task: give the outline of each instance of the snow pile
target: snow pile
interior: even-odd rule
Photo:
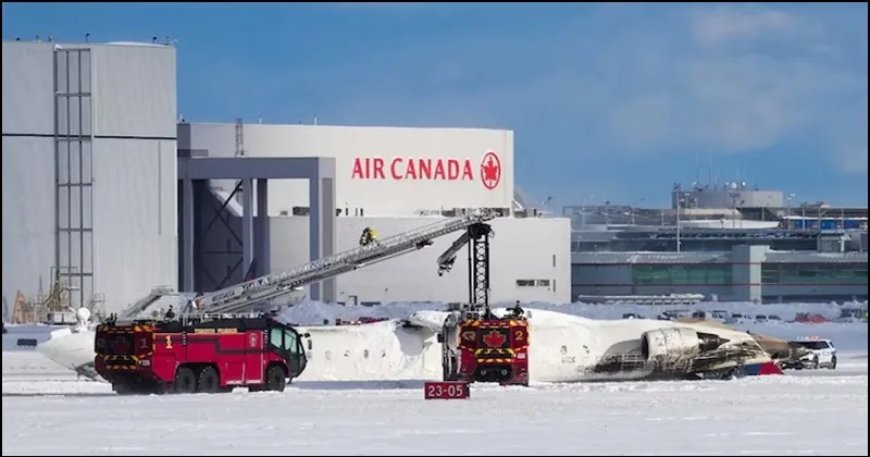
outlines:
[[[307,350],[308,366],[299,379],[303,381],[310,380],[324,381],[426,379],[438,379],[441,375],[441,357],[440,348],[433,332],[422,331],[411,329],[396,329],[399,323],[396,319],[364,325],[299,327],[300,332],[307,332],[311,334],[312,348]]]
[[[311,301],[304,301],[287,308],[277,316],[284,321],[300,325],[324,325],[324,319],[330,325],[334,324],[336,319],[348,320],[352,321],[364,317],[396,319],[405,319],[415,312],[422,310],[437,310],[442,311],[446,310],[446,305],[441,302],[398,302],[375,306],[348,306]]]
[[[788,323],[784,324],[747,322],[748,323],[732,324],[735,328],[782,339],[791,340],[808,337],[830,338],[840,354],[864,354],[865,358],[868,351],[868,323],[823,323],[819,324],[799,323]]]
[[[586,303],[554,304],[535,302],[527,305],[531,307],[558,311],[563,313],[599,319],[618,319],[627,313],[634,313],[647,318],[654,319],[659,314],[669,310],[687,310],[691,312],[702,310],[708,312],[715,310],[723,310],[730,314],[737,313],[753,317],[760,314],[778,316],[785,321],[792,321],[798,313],[820,314],[830,320],[838,319],[843,308],[854,308],[867,309],[867,302],[852,302],[843,304],[831,303],[787,303],[759,304],[751,302],[703,302],[693,305],[648,305],[626,304],[592,304]]]
[[[750,302],[705,302],[692,305],[646,305],[624,304],[592,304],[584,303],[556,304],[540,302],[522,303],[523,308],[544,309],[561,313],[595,319],[621,319],[625,313],[634,313],[650,319],[667,310],[687,310],[691,312],[698,310],[710,312],[714,310],[726,310],[729,314],[738,313],[753,317],[759,314],[779,316],[783,321],[792,321],[798,313],[820,314],[831,320],[838,319],[843,308],[856,308],[867,309],[867,302],[858,302],[842,304],[830,303],[802,303],[758,304]],[[363,317],[402,319],[417,311],[426,310],[444,311],[448,308],[444,302],[393,302],[375,306],[347,306],[310,301],[305,301],[286,309],[279,315],[287,321],[303,325],[322,325],[325,319],[330,325],[338,318],[345,320],[353,320]],[[495,303],[495,307],[511,307],[514,303]]]

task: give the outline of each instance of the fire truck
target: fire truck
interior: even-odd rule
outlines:
[[[437,339],[442,343],[443,380],[467,382],[497,382],[502,385],[529,385],[528,361],[529,333],[528,323],[519,304],[502,316],[496,316],[489,307],[489,239],[493,234],[491,227],[484,223],[477,223],[470,226],[438,259],[439,275],[450,271],[461,248],[468,244],[469,268],[469,304],[452,306]]]
[[[529,333],[526,318],[515,314],[510,314],[500,317],[493,315],[481,315],[467,309],[449,315],[439,336],[442,346],[443,379],[447,381],[478,382],[497,382],[502,385],[529,385],[528,364]]]
[[[300,375],[305,369],[307,360],[302,339],[307,339],[307,348],[311,349],[310,334],[301,335],[291,326],[262,315],[255,317],[183,317],[179,319],[119,321],[110,319],[97,326],[95,338],[95,369],[104,378],[112,383],[114,391],[122,394],[139,393],[205,393],[226,392],[237,386],[246,386],[251,391],[283,391],[288,381]]]

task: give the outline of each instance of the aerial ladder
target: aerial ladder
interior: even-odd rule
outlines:
[[[433,239],[452,233],[478,226],[484,222],[495,218],[498,213],[488,210],[480,210],[464,216],[439,221],[414,230],[385,238],[373,243],[323,258],[306,265],[284,272],[267,275],[226,288],[204,294],[191,301],[189,312],[212,313],[236,313],[251,310],[257,305],[269,300],[291,293],[300,287],[415,251],[432,244]],[[488,286],[488,277],[482,281]]]
[[[168,286],[159,286],[153,288],[148,294],[127,307],[117,316],[123,320],[136,318],[141,313],[145,311],[155,303],[167,296],[174,297],[179,297],[178,301],[189,300],[194,298],[195,294],[189,293],[183,293],[177,292],[172,288]]]

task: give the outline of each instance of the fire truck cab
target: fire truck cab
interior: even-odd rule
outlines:
[[[524,316],[511,313],[499,318],[487,309],[483,314],[467,310],[455,311],[448,315],[438,339],[442,344],[443,379],[447,381],[478,382],[497,382],[501,385],[529,385],[528,366],[528,354],[529,340],[528,323]]]
[[[126,322],[107,321],[97,326],[95,338],[95,369],[104,378],[112,383],[114,392],[123,393],[207,393],[231,391],[234,386],[246,386],[252,391],[266,390],[283,391],[287,381],[299,376],[305,369],[307,361],[302,338],[309,338],[309,334],[301,335],[291,326],[266,316],[231,318],[221,317],[155,321],[141,320]],[[311,350],[311,340],[306,344]]]

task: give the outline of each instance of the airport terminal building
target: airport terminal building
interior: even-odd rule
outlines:
[[[696,186],[687,190],[676,187],[672,193],[672,208],[653,209],[619,205],[596,205],[565,207],[562,214],[572,219],[572,300],[601,301],[628,295],[661,296],[672,294],[696,294],[708,299],[750,301],[765,303],[868,300],[867,208],[835,208],[822,204],[794,204],[780,191],[750,189],[743,183],[727,183],[720,186]]]
[[[176,102],[176,56],[174,47],[141,43],[73,44],[3,41],[3,298],[10,308],[19,290],[31,301],[41,301],[58,282],[70,306],[100,306],[116,312],[159,285],[202,293],[231,285],[250,277],[283,270],[356,246],[363,228],[373,227],[382,238],[482,208],[497,210],[501,216],[492,221],[490,301],[570,302],[570,221],[566,218],[543,218],[515,197],[513,165],[513,132],[506,130],[449,128],[352,127],[315,125],[267,125],[241,122],[214,124],[178,121]],[[312,285],[308,298],[363,304],[396,301],[464,301],[468,298],[467,269],[463,251],[453,271],[439,278],[436,259],[459,233],[438,238],[432,246]]]

